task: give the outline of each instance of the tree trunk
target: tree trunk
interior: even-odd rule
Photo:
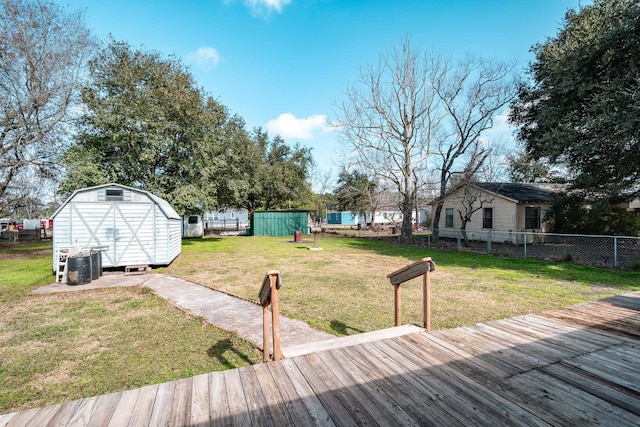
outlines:
[[[413,204],[411,194],[405,194],[403,202],[401,206],[402,210],[403,218],[401,232],[399,239],[403,242],[410,242],[412,239],[412,220]]]

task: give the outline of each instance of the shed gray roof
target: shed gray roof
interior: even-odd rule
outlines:
[[[473,184],[477,187],[508,198],[521,202],[552,202],[565,187],[563,185],[555,184],[514,183],[479,182]]]
[[[72,195],[67,198],[51,217],[55,218],[65,205],[71,201],[77,194],[82,192],[93,191],[104,188],[120,188],[146,195],[156,204],[157,204],[166,216],[171,219],[181,219],[180,216],[167,201],[147,191],[123,185],[115,183],[111,183],[79,189],[74,191]]]

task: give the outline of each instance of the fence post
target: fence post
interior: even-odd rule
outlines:
[[[617,236],[615,236],[613,237],[614,241],[614,266],[616,267],[618,266],[617,249]]]
[[[487,252],[490,253],[492,252],[492,234],[491,230],[488,231],[487,244]]]
[[[460,251],[462,246],[461,243],[461,238],[462,232],[459,230],[458,229],[457,236],[457,250]]]
[[[523,233],[524,245],[524,256],[522,257],[526,258],[527,256],[527,233],[525,232]]]

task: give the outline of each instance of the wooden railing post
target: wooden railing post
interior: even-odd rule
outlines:
[[[395,325],[400,327],[401,321],[401,316],[400,285],[405,282],[412,279],[423,275],[423,328],[430,330],[431,315],[430,298],[430,272],[435,271],[435,265],[429,256],[406,266],[394,272],[387,275],[394,287],[395,301]]]
[[[271,328],[273,336],[273,356],[274,360],[280,360],[284,358],[281,349],[280,342],[279,319],[279,302],[278,291],[281,286],[280,272],[271,269],[265,276],[259,294],[260,304],[263,308],[263,361],[266,362],[270,360],[269,351],[269,318],[268,314],[270,310],[272,315],[271,324]]]

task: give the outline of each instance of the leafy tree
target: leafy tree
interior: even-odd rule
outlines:
[[[640,54],[640,4],[635,0],[595,0],[594,4],[566,12],[563,24],[557,35],[533,47],[537,59],[529,67],[530,81],[521,84],[517,99],[512,105],[510,120],[519,127],[518,136],[522,140],[529,155],[552,165],[565,165],[575,177],[574,187],[607,190],[612,194],[637,187],[640,179],[640,139],[638,133],[640,126]]]
[[[310,149],[296,144],[293,148],[286,144],[283,139],[277,136],[271,140],[266,132],[259,128],[253,132],[253,146],[245,153],[245,175],[249,185],[244,205],[250,212],[261,209],[267,210],[295,208],[312,208],[312,194],[310,185],[307,180],[310,169],[313,163]]]
[[[582,192],[575,192],[564,195],[555,201],[547,212],[545,220],[550,222],[553,232],[560,233],[581,234],[620,235],[635,236],[640,233],[640,217],[634,212],[628,212],[618,206],[615,199]]]
[[[555,170],[546,162],[535,158],[531,155],[525,152],[516,152],[506,156],[506,160],[509,165],[509,177],[512,182],[535,183],[566,183],[566,179],[559,172]]]
[[[337,206],[339,210],[355,212],[359,213],[366,223],[366,212],[370,210],[372,221],[374,220],[377,207],[376,201],[378,184],[364,173],[356,170],[350,172],[343,169],[339,174],[337,185],[335,189],[335,196],[337,200]]]
[[[7,199],[18,197],[20,191],[15,182],[26,177],[40,179],[56,179],[58,155],[65,142],[72,108],[77,105],[79,89],[84,76],[86,61],[96,46],[84,24],[83,14],[74,12],[68,13],[53,3],[37,0],[0,0],[0,209],[7,203]]]
[[[69,177],[62,189],[68,192],[83,186],[114,182],[145,189],[165,198],[182,214],[208,211],[224,203],[236,202],[246,189],[238,176],[238,145],[244,143],[247,137],[242,120],[236,117],[230,118],[224,106],[198,89],[192,77],[175,58],[162,58],[158,53],[133,50],[126,42],[112,41],[90,63],[91,81],[81,92],[87,111],[81,121],[75,145],[65,154]]]

